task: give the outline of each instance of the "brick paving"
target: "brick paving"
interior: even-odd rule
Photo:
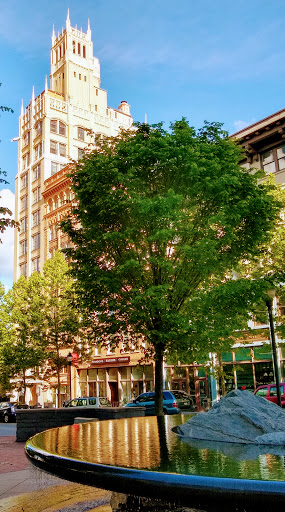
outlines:
[[[11,472],[18,471],[25,469],[30,465],[30,463],[26,456],[24,451],[25,443],[21,442],[16,442],[15,436],[2,436],[0,439],[0,474]]]
[[[26,456],[24,450],[25,442],[17,442],[15,436],[0,436],[0,512],[93,512],[111,512],[110,501],[111,493],[104,490],[73,483],[52,476],[34,467]]]

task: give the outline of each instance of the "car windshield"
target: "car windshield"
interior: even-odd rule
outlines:
[[[99,399],[100,403],[102,406],[106,406],[110,405],[110,403],[108,399],[104,397],[100,397]]]

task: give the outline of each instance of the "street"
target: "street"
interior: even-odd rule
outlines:
[[[16,423],[8,423],[8,424],[0,422],[0,437],[7,436],[16,436]]]

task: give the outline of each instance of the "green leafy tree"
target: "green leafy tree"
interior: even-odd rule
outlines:
[[[156,415],[162,415],[163,357],[168,354],[186,353],[188,357],[212,351],[217,343],[217,331],[222,344],[231,339],[233,325],[239,324],[237,317],[230,327],[218,324],[214,316],[217,310],[214,300],[222,304],[222,296],[238,304],[242,301],[237,296],[243,287],[251,303],[252,290],[249,281],[236,284],[230,279],[231,271],[241,259],[252,259],[258,256],[260,243],[267,240],[280,204],[273,199],[266,184],[258,185],[258,177],[240,167],[241,150],[222,129],[220,124],[207,124],[197,132],[184,119],[173,124],[169,133],[160,126],[138,125],[136,131],[125,132],[118,138],[105,139],[94,151],[88,152],[77,164],[71,174],[72,185],[77,203],[69,220],[64,221],[63,228],[70,236],[73,247],[67,250],[83,305],[94,312],[94,329],[100,339],[107,337],[112,342],[122,333],[131,337],[138,334],[144,338],[155,359]],[[220,313],[220,320],[226,318]]]
[[[59,396],[61,384],[61,371],[67,364],[66,356],[63,355],[63,351],[67,349],[74,351],[82,358],[85,354],[87,348],[87,344],[91,342],[91,337],[88,327],[88,319],[84,316],[84,312],[79,310],[76,303],[76,297],[74,291],[74,283],[68,274],[68,267],[64,255],[58,250],[54,256],[45,263],[43,271],[46,295],[44,312],[45,310],[44,328],[45,334],[45,356],[47,363],[45,374],[46,380],[56,376],[57,384],[57,405],[59,405]]]
[[[9,350],[10,345],[13,341],[14,333],[9,312],[7,308],[5,297],[5,292],[4,285],[0,284],[0,396],[4,397],[11,389],[10,379],[12,375],[11,365],[10,368],[7,363],[7,353]]]
[[[5,343],[5,348],[3,352],[5,367],[9,369],[9,376],[16,379],[18,387],[23,390],[25,400],[27,385],[27,374],[30,377],[35,377],[39,375],[39,367],[45,359],[44,342],[45,339],[42,331],[45,319],[44,314],[45,295],[43,278],[37,273],[33,273],[28,280],[22,275],[18,281],[14,283],[12,289],[7,292],[5,299],[5,311],[8,316],[7,324],[10,326],[9,331],[9,343]]]

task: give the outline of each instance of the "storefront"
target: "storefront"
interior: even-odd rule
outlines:
[[[135,357],[133,360],[130,356],[122,356],[118,357],[109,357],[94,359],[88,368],[78,368],[79,386],[79,396],[105,396],[111,401],[112,405],[124,404],[136,397],[142,392],[151,391],[153,388],[153,381],[154,369],[152,363],[146,364],[139,364]]]

